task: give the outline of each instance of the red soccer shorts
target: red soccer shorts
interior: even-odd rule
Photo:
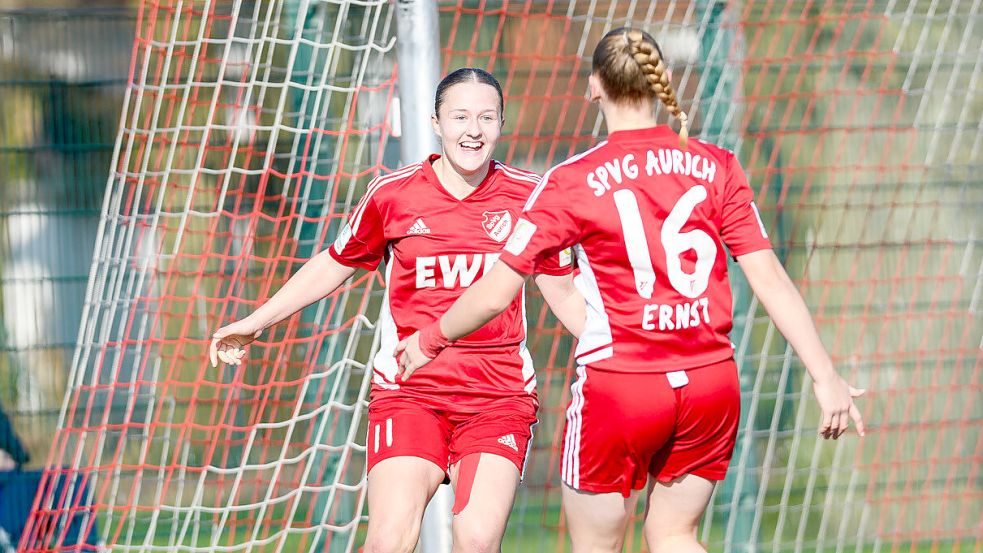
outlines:
[[[531,397],[500,398],[490,399],[487,408],[479,412],[457,412],[450,409],[438,410],[407,397],[388,397],[370,402],[367,442],[367,471],[371,471],[375,464],[390,457],[411,456],[429,460],[445,471],[465,456],[475,453],[490,453],[509,459],[522,472],[532,435],[531,428],[537,421],[535,400]]]
[[[561,471],[563,481],[572,488],[594,493],[620,492],[627,498],[631,491],[645,488],[650,475],[665,483],[689,473],[711,480],[723,480],[733,452],[740,411],[740,391],[736,366],[732,358],[722,362],[686,371],[685,376],[659,373],[621,373],[602,371],[583,366],[578,368],[579,379],[571,386],[572,399],[568,408]],[[678,386],[683,381],[689,381],[675,389],[670,380]]]

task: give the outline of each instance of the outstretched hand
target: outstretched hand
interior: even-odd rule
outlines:
[[[213,367],[217,366],[218,361],[232,365],[241,365],[246,351],[244,347],[257,339],[263,331],[263,327],[253,323],[248,317],[218,329],[214,334],[209,349],[209,358]]]
[[[859,410],[853,399],[863,395],[867,390],[853,388],[836,373],[833,377],[813,383],[814,391],[822,413],[822,421],[818,432],[826,439],[836,439],[846,432],[849,427],[849,422],[852,417],[859,436],[865,436],[865,426]]]
[[[399,365],[399,369],[398,374],[403,381],[408,380],[415,371],[430,362],[432,358],[428,357],[422,353],[419,344],[419,332],[415,332],[410,336],[404,339],[397,344],[395,351],[395,355]]]

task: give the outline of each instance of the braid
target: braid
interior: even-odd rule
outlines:
[[[681,125],[679,133],[680,143],[685,148],[688,138],[688,116],[680,107],[677,100],[675,91],[671,85],[664,61],[658,48],[646,41],[643,33],[637,30],[629,30],[626,35],[630,51],[635,61],[639,66],[651,89],[667,108],[671,114],[679,120]]]

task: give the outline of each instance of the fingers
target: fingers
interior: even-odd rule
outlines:
[[[859,408],[852,402],[846,411],[834,411],[824,418],[824,423],[820,428],[819,433],[826,439],[837,439],[848,431],[851,418],[856,428],[858,435],[865,436],[866,428],[861,414]]]
[[[226,337],[227,335],[226,327],[221,327],[213,333],[213,338],[209,347],[209,357],[212,367],[216,367],[220,359],[219,352],[219,348],[222,339]]]
[[[408,339],[402,339],[404,340],[399,341],[395,349],[395,355],[396,355],[398,359],[400,354],[406,350]]]
[[[401,376],[402,380],[404,381],[408,380],[415,371],[417,367],[414,367],[408,364],[404,369]]]
[[[398,367],[397,373],[397,377],[406,380],[404,375],[409,361],[409,355],[405,353],[405,344],[401,341],[397,346],[395,355]],[[403,345],[403,349],[399,348]]]
[[[831,420],[830,426],[827,432],[824,436],[825,440],[834,439],[838,436],[839,424],[838,415],[834,414]]]
[[[846,412],[841,411],[837,413],[835,420],[835,426],[832,432],[832,437],[834,440],[839,438],[848,428],[848,416]]]
[[[858,433],[861,437],[865,435],[865,427],[863,419],[859,409],[852,400],[848,409],[848,415],[853,421]],[[853,398],[858,398],[862,396],[866,393],[867,389],[859,389],[849,386],[849,395]]]
[[[209,357],[213,367],[217,367],[218,361],[231,365],[241,365],[246,352],[245,349],[236,347],[222,342],[218,339],[214,339],[211,344],[209,350]]]
[[[217,354],[220,361],[225,364],[232,364],[232,362],[228,355],[226,350],[226,346],[223,344],[221,344]]]
[[[855,404],[851,404],[849,411],[849,415],[853,420],[856,427],[858,433],[861,437],[865,435],[865,427],[863,419],[859,410]],[[861,395],[862,393],[865,391],[861,391]]]
[[[824,412],[823,422],[819,430],[820,435],[825,439],[837,439],[845,429],[846,422],[844,410],[834,409]]]
[[[209,348],[209,357],[212,367],[217,367],[218,361],[217,352],[218,342],[219,338],[215,337],[211,342]]]
[[[413,362],[410,355],[403,351],[401,351],[397,356],[398,365],[399,367],[398,374],[402,381],[407,381],[410,377],[421,365]]]
[[[830,433],[833,422],[834,413],[831,411],[828,412],[824,410],[823,414],[823,418],[819,430],[819,434],[828,440]]]
[[[414,361],[411,354],[409,352],[403,351],[397,354],[398,369],[397,376],[403,381],[408,380],[415,371],[425,365],[430,359],[426,359],[421,362]]]

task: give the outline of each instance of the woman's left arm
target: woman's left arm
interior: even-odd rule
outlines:
[[[862,417],[853,400],[865,391],[853,388],[839,375],[822,343],[805,302],[772,250],[766,249],[738,256],[737,260],[752,288],[778,329],[788,341],[804,364],[814,382],[814,390],[823,413],[820,433],[827,437],[836,438],[847,430],[851,417],[861,437],[865,432]]]

